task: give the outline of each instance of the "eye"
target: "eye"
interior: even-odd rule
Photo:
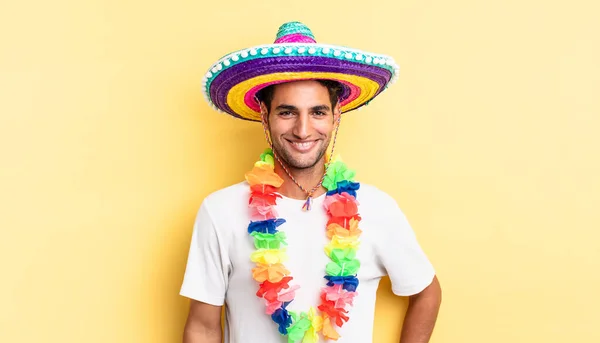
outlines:
[[[314,114],[318,116],[322,116],[326,115],[324,112],[320,111],[315,111]]]
[[[282,116],[291,116],[293,113],[290,111],[282,111],[284,112],[280,112],[279,115]]]

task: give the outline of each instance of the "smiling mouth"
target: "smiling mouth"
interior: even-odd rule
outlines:
[[[307,152],[311,150],[316,144],[316,141],[296,142],[291,141],[287,140],[294,149],[300,152]]]

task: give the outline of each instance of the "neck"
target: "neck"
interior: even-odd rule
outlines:
[[[312,190],[321,180],[324,174],[325,162],[323,157],[314,167],[303,169],[295,169],[287,167],[289,171],[297,182],[308,191]],[[303,200],[307,198],[307,194],[294,183],[278,162],[275,162],[274,170],[284,181],[278,192],[286,197],[294,199],[301,199]],[[322,186],[321,186],[315,190],[312,195],[313,198],[317,197],[325,193],[326,189]]]

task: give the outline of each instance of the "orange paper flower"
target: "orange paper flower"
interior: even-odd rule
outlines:
[[[259,185],[268,185],[276,187],[279,187],[283,184],[284,180],[275,173],[269,165],[259,164],[260,165],[255,165],[251,171],[246,173],[245,177],[250,186]]]
[[[329,317],[325,314],[323,314],[323,324],[322,333],[324,337],[328,340],[332,340],[337,341],[340,337],[340,336],[334,328]]]
[[[344,228],[344,227],[336,223],[332,223],[327,226],[327,237],[331,239],[335,235],[342,237],[359,237],[362,232],[358,227],[359,221],[353,218],[348,221],[348,228]]]
[[[269,282],[274,283],[281,281],[283,277],[290,274],[290,271],[286,269],[284,265],[278,263],[271,265],[257,264],[257,267],[252,269],[252,274],[254,279],[259,282],[263,282],[268,280]]]

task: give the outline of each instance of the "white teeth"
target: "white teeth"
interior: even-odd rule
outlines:
[[[315,142],[294,142],[293,144],[301,148],[307,148],[311,147],[314,143]]]

